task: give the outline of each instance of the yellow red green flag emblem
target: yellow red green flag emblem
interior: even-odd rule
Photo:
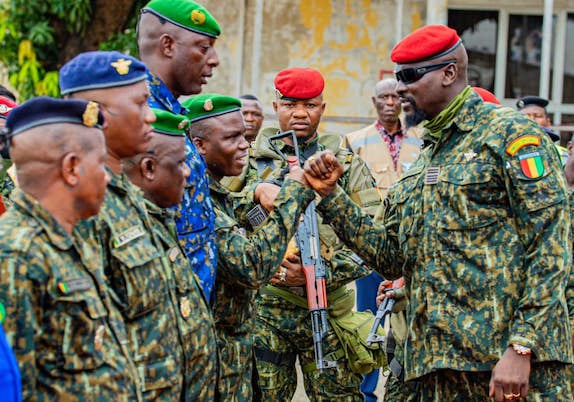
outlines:
[[[522,171],[527,178],[534,179],[542,176],[544,172],[544,167],[542,159],[539,152],[531,152],[523,155],[519,155],[520,166]]]

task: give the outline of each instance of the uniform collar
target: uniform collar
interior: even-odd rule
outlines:
[[[174,96],[166,85],[162,82],[160,78],[156,76],[148,70],[147,73],[147,80],[150,92],[150,96],[147,103],[152,107],[169,111],[175,114],[185,115],[187,111]]]

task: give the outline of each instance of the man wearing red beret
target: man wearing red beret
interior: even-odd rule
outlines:
[[[565,293],[571,266],[571,252],[568,240],[570,222],[567,191],[559,160],[548,137],[532,120],[510,109],[483,102],[467,83],[467,53],[456,32],[446,26],[434,25],[419,29],[398,43],[391,54],[399,84],[397,88],[406,114],[422,116],[425,128],[423,148],[419,157],[388,195],[382,224],[373,223],[338,189],[330,174],[341,169],[333,155],[325,151],[305,166],[308,179],[323,198],[316,208],[345,243],[354,248],[365,261],[390,279],[404,275],[408,299],[407,318],[408,333],[404,355],[405,378],[410,392],[405,401],[504,401],[522,399],[533,401],[574,401],[567,372],[572,361],[571,326]]]
[[[297,385],[295,363],[297,356],[303,369],[306,393],[313,400],[364,401],[360,390],[361,376],[351,371],[345,352],[331,325],[322,344],[325,360],[336,361],[337,367],[323,369],[322,374],[315,364],[313,334],[305,291],[305,280],[298,251],[290,247],[271,284],[262,289],[258,298],[255,346],[255,353],[263,400],[291,400]],[[338,135],[318,135],[317,129],[326,106],[323,99],[324,79],[319,71],[309,68],[289,68],[279,72],[274,81],[276,96],[273,106],[279,120],[279,128],[267,128],[260,133],[255,142],[253,156],[250,160],[246,188],[255,187],[255,191],[243,199],[245,212],[254,206],[251,199],[268,209],[285,177],[287,164],[270,144],[270,137],[281,131],[295,130],[298,142],[300,158],[303,162],[318,150],[331,149],[346,169],[338,183],[362,207],[373,212],[380,202],[380,198],[374,186],[374,181],[366,165],[359,157],[342,147],[342,138]],[[321,252],[327,271],[326,287],[330,307],[334,308],[340,303],[337,298],[347,304],[341,307],[351,312],[355,297],[347,293],[345,285],[369,273],[368,269],[351,259],[352,252],[341,243],[327,225],[319,225],[319,236],[321,240]],[[285,155],[294,155],[293,140],[289,137],[274,143]],[[246,214],[240,211],[237,216]]]

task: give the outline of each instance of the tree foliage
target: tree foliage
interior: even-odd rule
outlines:
[[[11,85],[19,92],[21,100],[40,95],[59,96],[57,70],[67,61],[82,51],[101,49],[109,50],[113,49],[136,54],[135,25],[139,11],[146,1],[138,0],[3,0],[0,4],[0,61],[7,70]]]

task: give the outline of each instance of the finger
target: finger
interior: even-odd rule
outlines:
[[[521,385],[519,389],[520,397],[522,398],[526,398],[528,394],[529,388],[529,384],[527,381],[526,383]]]

